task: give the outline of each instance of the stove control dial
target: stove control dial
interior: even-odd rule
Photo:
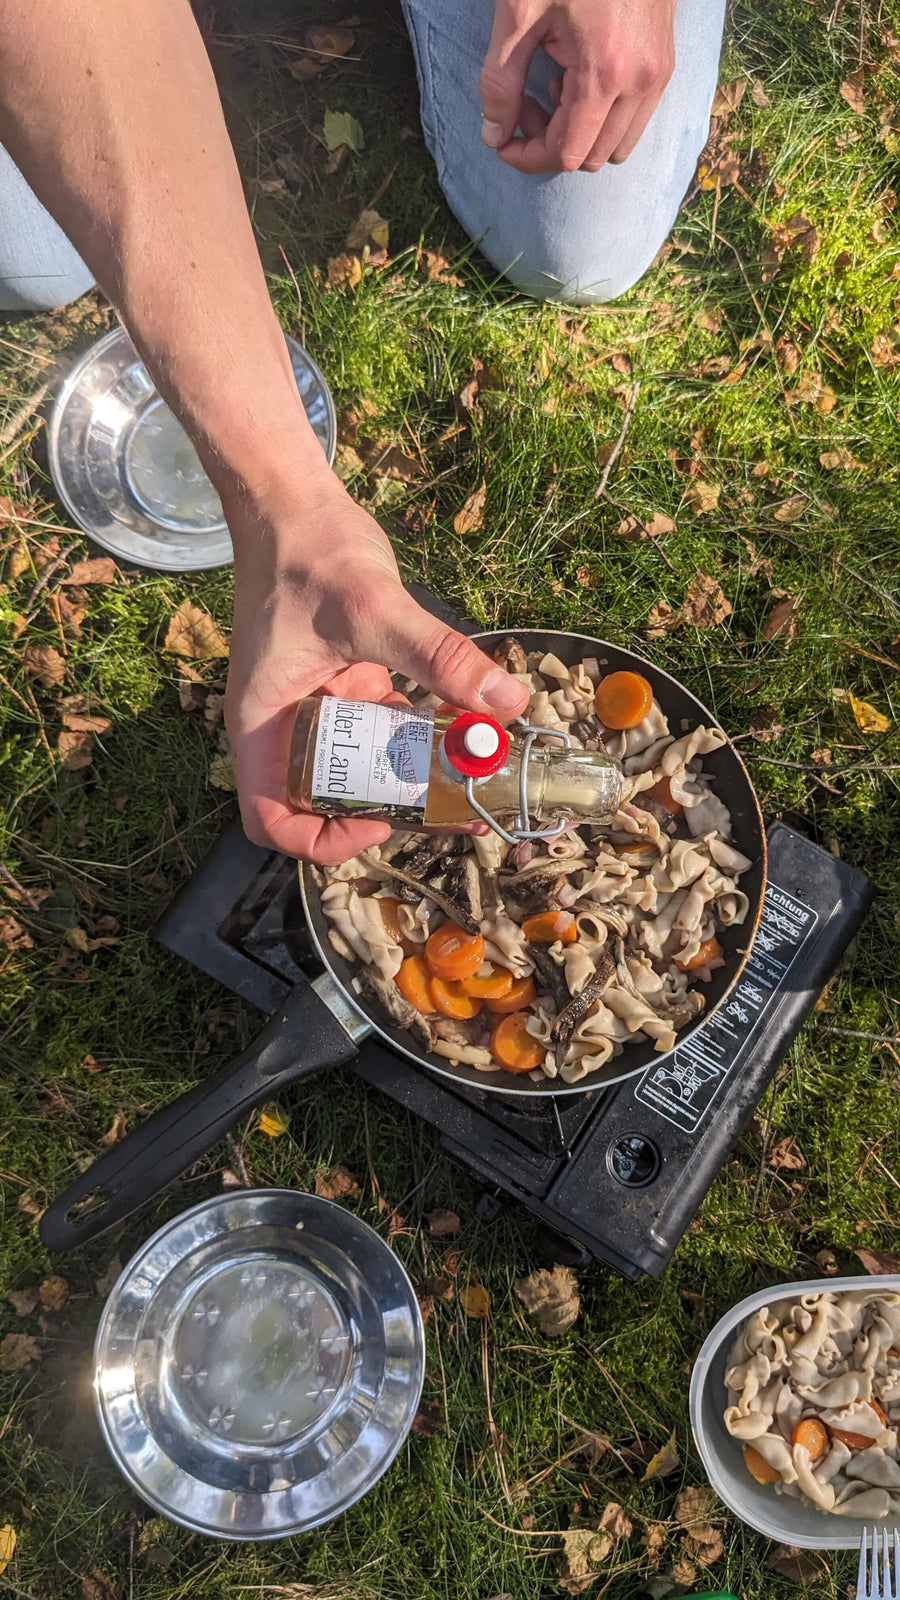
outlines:
[[[644,1187],[653,1181],[659,1173],[661,1162],[660,1150],[652,1140],[642,1134],[632,1133],[621,1136],[607,1150],[607,1167],[612,1177],[623,1186],[633,1188]]]

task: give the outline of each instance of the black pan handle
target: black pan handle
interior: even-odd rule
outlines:
[[[247,1112],[285,1084],[320,1068],[347,1063],[357,1053],[354,1040],[305,980],[295,986],[250,1046],[226,1067],[157,1112],[91,1166],[52,1203],[40,1220],[40,1236],[47,1249],[63,1251],[86,1243],[130,1215],[181,1174]],[[99,1190],[104,1197],[81,1217],[70,1217],[71,1209]]]

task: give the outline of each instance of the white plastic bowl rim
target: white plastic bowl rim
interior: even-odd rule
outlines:
[[[747,1525],[778,1542],[809,1549],[857,1549],[863,1519],[838,1517],[787,1496],[777,1496],[768,1486],[758,1485],[745,1472],[740,1456],[741,1444],[725,1432],[723,1421],[720,1430],[742,1474],[746,1474],[746,1489],[738,1477],[732,1486],[723,1469],[731,1463],[724,1461],[719,1440],[710,1437],[703,1413],[710,1401],[709,1386],[713,1364],[725,1345],[730,1344],[739,1325],[757,1309],[774,1302],[822,1292],[837,1293],[862,1289],[900,1293],[900,1275],[875,1275],[836,1277],[777,1284],[746,1297],[720,1318],[706,1339],[695,1361],[690,1382],[689,1409],[693,1437],[710,1483],[722,1501]],[[725,1388],[714,1400],[720,1420],[726,1406]]]

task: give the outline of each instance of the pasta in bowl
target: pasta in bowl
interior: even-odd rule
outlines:
[[[786,1543],[809,1548],[856,1548],[863,1521],[891,1526],[900,1520],[900,1276],[838,1278],[774,1286],[742,1301],[718,1323],[701,1349],[692,1374],[690,1402],[694,1438],[712,1484],[725,1503],[755,1529]]]
[[[509,1092],[566,1092],[624,1078],[674,1050],[677,1040],[713,1011],[737,979],[755,935],[765,876],[765,835],[753,788],[736,752],[709,713],[674,679],[632,654],[581,636],[530,632],[482,637],[477,642],[529,685],[529,721],[568,732],[576,748],[605,750],[622,763],[625,786],[618,814],[603,828],[571,824],[557,841],[508,846],[496,836],[427,836],[402,833],[338,868],[304,869],[307,909],[328,963],[362,1009],[393,1041],[468,1080]],[[598,716],[598,688],[637,669],[647,692],[636,721],[620,728]],[[434,938],[448,924],[482,941],[477,970],[435,972],[429,959]]]

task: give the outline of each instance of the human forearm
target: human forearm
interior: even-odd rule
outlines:
[[[326,466],[297,394],[281,331],[273,314],[211,68],[186,0],[42,0],[37,4],[0,0],[0,138],[120,311],[158,386],[185,424],[227,503],[245,484],[254,498],[280,483],[287,470],[320,476]]]

